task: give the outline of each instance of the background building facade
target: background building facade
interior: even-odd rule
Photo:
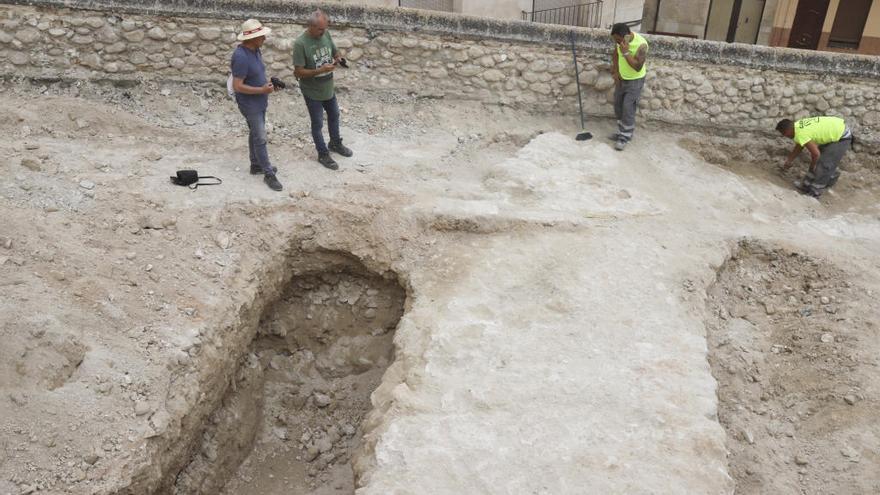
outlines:
[[[769,44],[773,46],[784,46],[796,48],[876,55],[880,55],[880,1],[864,0],[779,0],[778,7]]]
[[[699,39],[756,44],[768,44],[772,33],[774,15],[777,5],[777,0],[646,0],[643,13],[644,23],[648,32]]]
[[[625,22],[633,26],[639,27],[644,7],[644,0],[338,0],[343,3],[356,3],[374,6],[414,8],[450,12],[509,20],[518,19],[536,22],[603,28],[608,28],[616,22]]]
[[[667,35],[711,40],[874,55],[880,55],[880,1],[866,0],[645,0],[643,13],[644,31]]]

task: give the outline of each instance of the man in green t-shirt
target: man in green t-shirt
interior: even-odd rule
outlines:
[[[338,165],[329,154],[330,150],[344,157],[351,157],[354,153],[342,144],[339,126],[339,109],[334,87],[333,72],[342,59],[328,31],[329,20],[323,12],[318,10],[309,17],[307,30],[295,40],[293,48],[293,62],[295,69],[295,77],[299,80],[300,86],[311,120],[311,131],[318,155],[318,161],[328,169],[337,170]],[[323,118],[326,110],[330,137],[329,146],[325,143],[323,133]]]
[[[821,116],[801,119],[795,122],[789,119],[782,119],[775,128],[784,136],[795,141],[795,146],[782,167],[784,171],[791,167],[793,161],[805,147],[811,153],[811,165],[803,180],[795,183],[796,188],[801,192],[817,198],[836,183],[839,177],[838,164],[846,152],[852,145],[852,133],[847,127],[843,119],[838,117]]]

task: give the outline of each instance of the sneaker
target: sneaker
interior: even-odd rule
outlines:
[[[627,142],[622,140],[618,140],[615,145],[615,150],[619,151],[623,151],[626,147],[627,146]]]
[[[337,142],[332,142],[328,145],[328,149],[344,157],[349,157],[353,156],[352,150],[343,145],[341,141]]]
[[[272,190],[277,191],[281,191],[283,188],[282,184],[279,182],[274,174],[270,175],[264,175],[264,181]]]
[[[607,138],[608,140],[616,142],[619,141],[619,136],[620,136],[618,132],[614,132],[614,133],[607,136]]]
[[[251,165],[250,170],[250,174],[255,175],[259,175],[264,173],[261,167],[257,166]],[[277,167],[273,166],[271,168],[273,172],[273,173],[277,173]]]
[[[323,154],[319,154],[318,161],[325,167],[331,170],[338,170],[338,165],[332,158],[328,153]]]

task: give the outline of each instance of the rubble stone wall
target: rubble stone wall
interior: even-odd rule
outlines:
[[[405,92],[424,97],[460,98],[566,112],[577,112],[577,86],[569,41],[573,35],[579,52],[579,78],[588,114],[609,115],[614,86],[610,71],[611,44],[605,31],[505,21],[420,11],[326,4],[335,41],[353,67],[336,73],[338,86]],[[124,80],[225,81],[239,23],[246,17],[258,17],[274,29],[263,51],[271,74],[292,80],[291,49],[294,39],[304,30],[303,21],[316,4],[286,0],[229,1],[167,0],[18,0],[0,2],[0,63],[7,77],[120,79]],[[650,36],[649,76],[641,103],[641,118],[680,124],[745,129],[771,129],[779,118],[822,114],[843,115],[854,129],[870,140],[880,126],[880,57],[865,57]]]

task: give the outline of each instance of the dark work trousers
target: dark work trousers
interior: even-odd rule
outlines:
[[[629,142],[633,137],[635,126],[635,118],[642,91],[644,87],[645,78],[631,80],[622,80],[616,84],[614,96],[614,109],[618,124],[618,141]]]
[[[837,182],[840,174],[838,168],[839,163],[852,144],[852,138],[847,138],[834,143],[819,146],[820,153],[820,157],[816,164],[815,171],[808,171],[803,182],[804,186],[809,188],[812,194],[818,197]]]

